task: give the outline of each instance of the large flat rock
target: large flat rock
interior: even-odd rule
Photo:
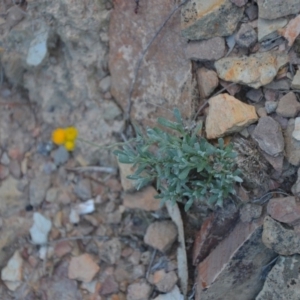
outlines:
[[[229,0],[194,0],[188,2],[182,9],[181,24],[183,36],[191,40],[195,40],[206,39],[218,36],[227,36],[233,33],[238,23],[242,18],[244,9],[237,6]]]
[[[184,50],[185,42],[181,36],[180,23],[180,14],[179,9],[156,38],[142,62],[132,96],[132,118],[148,125],[151,119],[156,121],[157,116],[173,117],[168,108],[173,110],[174,106],[179,107],[184,116],[190,115],[192,111],[192,98],[189,94],[192,82],[191,63],[185,56]],[[109,66],[111,74],[111,93],[121,107],[126,111],[128,107],[129,92],[137,63],[143,51],[174,8],[174,0],[163,0],[145,1],[141,4],[137,14],[135,12],[135,1],[117,0],[114,4],[114,9],[111,16],[109,32],[110,40]]]
[[[252,300],[258,294],[262,287],[263,283],[261,279],[262,271],[262,266],[267,265],[276,255],[273,251],[266,248],[261,240],[263,217],[262,217],[250,223],[238,223],[230,235],[219,244],[202,263],[199,264],[198,268],[196,300],[223,300],[227,299],[234,300]]]

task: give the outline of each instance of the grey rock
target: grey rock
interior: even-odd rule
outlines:
[[[92,196],[92,194],[91,183],[89,179],[81,179],[79,181],[74,188],[74,193],[82,200],[87,200],[91,198]]]
[[[109,91],[111,86],[111,76],[107,76],[105,77],[100,81],[99,86],[102,92],[105,93]]]
[[[46,196],[46,201],[49,202],[55,202],[55,201],[57,198],[59,190],[58,188],[52,187],[53,188],[49,188],[47,191]]]
[[[12,160],[9,165],[9,169],[10,173],[14,178],[19,179],[20,179],[21,175],[21,168],[20,163],[16,160]]]
[[[248,0],[230,0],[230,1],[239,7],[241,7],[247,4]]]
[[[288,22],[287,19],[281,18],[283,19],[268,20],[260,18],[258,20],[258,39],[260,42],[265,40],[274,38],[277,36],[278,36],[277,30],[283,28],[287,23]]]
[[[235,36],[236,43],[241,47],[243,47],[247,48],[251,47],[256,43],[257,39],[257,34],[253,27],[248,24],[242,24]]]
[[[278,105],[278,102],[274,101],[266,101],[265,103],[265,107],[267,114],[271,114],[271,113],[275,112]]]
[[[215,71],[209,70],[205,68],[201,68],[196,71],[197,77],[198,87],[201,99],[204,99],[211,95],[212,93],[218,85],[219,83],[218,77]]]
[[[69,153],[64,146],[59,146],[58,149],[55,150],[53,154],[54,162],[56,166],[59,166],[64,164],[68,161],[70,156]]]
[[[292,229],[287,229],[282,225],[278,222],[271,218],[272,217],[267,216],[264,221],[262,240],[266,247],[281,255],[291,255],[295,254],[300,253],[300,235]]]
[[[296,117],[298,118],[295,118],[295,126],[292,134],[293,138],[297,140],[298,141],[300,141],[300,117]]]
[[[260,217],[262,213],[262,206],[260,205],[248,203],[244,205],[243,205],[241,209],[240,210],[240,218],[242,222],[247,223],[251,222],[251,221]]]
[[[283,0],[257,0],[257,3],[259,7],[259,16],[260,18],[271,19],[276,19],[285,16],[293,14],[297,14],[300,10],[300,1],[298,0],[291,0],[287,1]]]
[[[297,71],[292,81],[291,88],[294,89],[300,89],[300,70],[297,70]]]
[[[261,240],[263,219],[262,217],[249,223],[245,223],[239,222],[227,238],[222,241],[198,267],[198,275],[196,281],[196,295],[195,299],[207,300],[218,299],[231,299],[248,300],[253,299],[259,292],[263,285],[263,281],[261,280],[262,266],[268,264],[276,255],[273,251],[266,248]]]
[[[148,228],[144,237],[144,242],[148,245],[162,252],[164,252],[168,251],[177,238],[177,228],[175,224],[171,221],[157,221],[151,224],[150,224]]]
[[[252,21],[258,18],[258,6],[254,3],[253,3],[245,9],[245,13],[250,21]]]
[[[33,215],[33,219],[34,221],[33,225],[30,229],[31,238],[33,243],[39,245],[41,245],[47,243],[48,237],[48,235],[51,229],[52,225],[51,221],[46,218],[41,214],[37,212],[36,211]]]
[[[226,48],[225,46],[225,42],[224,38],[218,37],[214,37],[216,38],[213,38],[201,41],[193,41],[187,44],[185,51],[185,54],[188,59],[196,60],[198,61],[217,60],[221,58],[225,55]]]
[[[282,173],[283,166],[284,156],[283,154],[280,154],[275,157],[270,155],[265,152],[262,151],[262,154],[266,159],[272,166],[277,172]]]
[[[287,78],[283,78],[285,79],[276,80],[272,81],[272,82],[265,86],[265,88],[269,89],[278,90],[289,90],[291,85],[291,80]]]
[[[249,90],[246,94],[246,97],[253,102],[257,103],[261,101],[262,100],[264,95],[263,94],[261,89],[253,89]]]
[[[210,1],[204,0],[195,0],[187,2],[182,8],[181,13],[181,27],[183,36],[188,39],[193,40],[199,40],[219,36],[226,36],[231,35],[235,31],[237,24],[242,18],[244,9],[237,6],[229,0],[221,0],[223,1],[215,0]]]
[[[43,174],[40,174],[30,182],[29,191],[30,204],[34,206],[37,206],[41,204],[45,198],[47,189],[50,187],[50,176],[47,175],[42,173]]]
[[[147,283],[143,281],[138,281],[140,282],[136,282],[129,285],[127,289],[127,300],[144,300],[149,299],[151,292],[151,286]]]
[[[292,255],[294,256],[286,257],[280,256],[277,260],[275,265],[272,269],[268,274],[266,279],[262,290],[257,296],[254,300],[264,300],[268,299],[277,300],[288,299],[293,300],[300,299],[300,277],[299,273],[300,265],[300,255]]]
[[[260,118],[257,126],[251,136],[257,141],[260,148],[268,154],[272,156],[277,156],[283,151],[284,147],[284,140],[282,132],[279,123],[269,116]]]
[[[294,166],[299,166],[300,164],[300,142],[293,138],[292,134],[293,134],[295,126],[295,120],[291,118],[288,122],[288,126],[287,127],[284,131],[285,147],[285,155],[289,163],[293,165]]]
[[[293,195],[298,196],[300,195],[300,168],[298,168],[297,175],[297,179],[294,185],[292,186],[291,190],[293,194]]]
[[[297,100],[295,93],[291,92],[289,92],[279,100],[278,106],[276,110],[276,113],[283,117],[290,118],[294,118],[300,111],[300,104]]]
[[[99,252],[100,258],[104,261],[109,264],[115,264],[119,262],[121,255],[122,245],[119,239],[117,238],[113,238],[110,240],[106,241],[99,246]]]

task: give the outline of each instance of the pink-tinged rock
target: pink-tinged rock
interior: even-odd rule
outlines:
[[[157,117],[172,117],[166,108],[180,107],[183,116],[190,116],[193,110],[192,105],[193,101],[190,94],[191,88],[194,84],[192,80],[191,63],[185,56],[184,51],[185,41],[181,35],[180,24],[180,10],[178,10],[154,41],[142,62],[141,67],[137,75],[137,81],[133,89],[132,98],[132,108],[131,117],[135,120],[148,125],[155,125]],[[127,113],[130,87],[134,76],[135,69],[143,51],[175,6],[173,0],[161,0],[145,1],[140,6],[137,14],[135,13],[136,1],[116,0],[111,15],[109,33],[109,67],[111,75],[111,93],[121,107]]]
[[[123,204],[125,207],[135,209],[141,209],[147,211],[155,211],[159,209],[160,207],[160,201],[161,200],[153,198],[158,194],[157,192],[152,186],[148,186],[148,187],[134,193],[127,193],[124,195]]]
[[[247,4],[248,0],[230,0],[231,2],[239,7],[241,7]]]
[[[216,69],[219,77],[224,80],[227,81],[239,83],[255,88],[258,88],[271,82],[276,75],[279,69],[283,66],[288,62],[288,58],[286,54],[276,54],[268,52],[264,52],[262,53],[257,53],[250,56],[234,57],[228,57],[218,60],[215,64]]]
[[[2,269],[1,274],[1,278],[4,282],[7,287],[11,290],[14,291],[22,284],[23,270],[23,260],[18,251],[16,251],[12,257],[9,260],[5,268]]]
[[[76,257],[72,257],[71,261],[70,262],[68,272],[68,276],[70,279],[74,279],[85,282],[90,282],[98,272],[100,269],[97,263],[95,263],[91,255],[87,254],[83,254],[81,255]]]
[[[149,281],[151,283],[155,285],[157,289],[161,292],[166,293],[170,292],[174,287],[178,279],[176,273],[173,271],[166,273],[164,269],[154,272],[154,274],[150,276]]]
[[[177,228],[175,224],[171,221],[157,221],[155,222],[150,224],[148,228],[144,237],[144,242],[148,245],[162,252],[165,252],[170,249],[170,248],[175,241],[177,237]]]
[[[102,295],[107,295],[115,293],[117,293],[119,289],[119,287],[118,283],[117,283],[112,275],[109,275],[104,281],[101,286],[100,293]]]
[[[187,59],[189,59],[199,61],[214,61],[224,57],[226,49],[225,42],[224,38],[218,37],[200,41],[192,41],[187,44],[185,48],[185,54]]]
[[[235,226],[239,215],[235,205],[229,205],[226,209],[218,213],[212,213],[203,223],[200,229],[196,235],[193,248],[193,264],[196,265],[207,257],[211,251],[213,249],[229,234],[231,229]]]
[[[232,96],[233,96],[238,93],[241,89],[241,86],[238,84],[233,84],[232,86],[232,83],[227,82],[223,80],[220,80],[220,85],[224,88],[225,88],[228,93]]]
[[[189,1],[181,8],[181,23],[182,33],[184,37],[190,40],[199,40],[219,36],[229,36],[234,32],[238,23],[242,18],[244,9],[239,7],[227,0],[192,0],[194,1]]]
[[[294,131],[295,125],[295,120],[293,119],[288,120],[288,125],[284,133],[285,145],[285,155],[289,163],[295,166],[299,166],[300,164],[300,141],[296,140],[292,135]]]
[[[293,44],[295,40],[300,33],[300,17],[299,15],[293,19],[289,21],[288,25],[283,29],[279,31],[282,36],[288,40],[288,45],[290,48]]]
[[[206,134],[208,139],[212,139],[224,136],[224,135],[240,131],[249,125],[257,121],[258,118],[255,111],[255,107],[244,103],[233,97],[227,94],[221,94],[209,99],[209,110],[208,115],[206,121]]]
[[[263,283],[261,276],[262,266],[267,264],[277,255],[273,252],[265,247],[261,240],[263,217],[248,223],[239,222],[226,239],[222,241],[198,267],[198,273],[196,281],[197,286],[195,300],[228,299],[255,299],[256,294],[261,290]]]
[[[283,0],[258,0],[257,3],[259,7],[259,16],[260,18],[269,19],[276,19],[285,16],[293,14],[297,14],[300,10],[300,4],[299,0],[291,0],[287,1]]]
[[[300,202],[294,197],[286,197],[284,198],[274,198],[270,200],[267,206],[267,211],[270,216],[274,219],[280,222],[291,224],[296,222],[300,220]]]
[[[69,242],[67,241],[62,241],[57,243],[56,242],[54,249],[55,254],[59,257],[62,257],[67,254],[71,252],[72,251],[72,247],[71,247]]]
[[[300,111],[300,104],[297,100],[295,93],[291,92],[289,92],[281,98],[280,98],[277,109],[276,108],[276,113],[283,117],[290,118],[292,118],[296,116]]]
[[[149,299],[151,291],[152,290],[150,285],[148,283],[141,281],[139,282],[133,283],[128,286],[127,293],[127,300],[144,300]]]
[[[218,86],[219,82],[217,74],[214,71],[204,68],[205,67],[198,69],[196,73],[197,77],[197,79],[198,87],[201,99],[204,99],[211,95],[214,90]]]

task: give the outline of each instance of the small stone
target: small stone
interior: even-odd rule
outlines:
[[[299,166],[300,164],[300,141],[296,140],[292,135],[294,131],[295,125],[295,120],[291,118],[288,122],[288,126],[284,132],[285,146],[285,155],[288,160],[289,163],[295,166]]]
[[[212,61],[217,60],[223,57],[225,54],[226,49],[225,42],[224,38],[219,37],[215,37],[207,40],[199,41],[193,41],[187,44],[185,51],[186,57],[188,59],[199,61]]]
[[[33,215],[33,221],[34,221],[33,225],[30,229],[31,238],[33,243],[39,245],[41,245],[47,243],[48,239],[48,235],[51,229],[52,225],[51,221],[45,218],[44,216],[37,212],[36,211]]]
[[[269,116],[260,118],[257,126],[251,136],[257,141],[260,148],[268,154],[275,157],[281,153],[284,149],[284,141],[281,129],[279,123]]]
[[[16,160],[12,160],[9,165],[9,170],[12,176],[17,179],[20,179],[21,175],[21,168],[20,163]]]
[[[258,88],[271,82],[277,74],[278,70],[288,62],[288,56],[285,54],[276,55],[273,53],[266,52],[262,53],[257,53],[249,56],[235,57],[229,57],[223,58],[214,63],[219,77],[224,80],[227,81],[239,83],[255,88]]]
[[[276,113],[283,117],[290,118],[292,118],[296,116],[300,111],[300,104],[297,100],[295,93],[291,92],[289,92],[279,100],[278,106],[276,110]]]
[[[215,71],[209,70],[205,68],[201,68],[197,70],[197,79],[198,87],[201,99],[204,99],[211,95],[212,93],[218,85],[219,83],[218,77]]]
[[[260,42],[265,40],[274,38],[277,36],[278,36],[277,30],[283,28],[287,23],[287,19],[282,19],[268,20],[259,18],[258,21],[258,41]]]
[[[100,89],[102,92],[103,93],[105,93],[109,91],[111,86],[111,76],[107,76],[105,77],[100,81],[99,85]]]
[[[276,80],[273,81],[264,87],[267,89],[278,90],[289,90],[291,85],[291,80],[287,78],[282,78],[284,79]]]
[[[81,178],[74,188],[74,193],[82,200],[87,200],[91,198],[92,196],[92,194],[91,183],[89,179],[82,179]]]
[[[262,152],[262,154],[266,159],[272,166],[275,170],[281,174],[283,169],[284,154],[280,154],[275,157],[270,155],[265,152]]]
[[[31,42],[29,48],[26,60],[27,65],[33,67],[39,66],[40,65],[45,61],[48,54],[47,41],[48,43],[49,34],[48,30],[43,30],[42,32],[36,33],[34,38]]]
[[[112,275],[109,275],[104,281],[101,286],[100,293],[100,294],[106,296],[104,295],[109,295],[115,293],[117,293],[119,289],[119,287],[118,283],[117,283]]]
[[[267,114],[271,114],[271,113],[275,112],[276,109],[278,105],[278,102],[274,101],[266,101],[265,103],[265,107]]]
[[[132,281],[133,280],[135,280],[139,278],[143,278],[144,277],[146,272],[145,270],[145,266],[140,264],[138,265],[133,266],[132,276],[131,274]]]
[[[67,254],[71,252],[72,251],[72,247],[71,247],[69,242],[67,241],[59,241],[61,242],[57,242],[54,247],[54,252],[58,257],[62,257]]]
[[[103,118],[108,121],[113,120],[122,115],[122,112],[120,108],[112,101],[106,101],[102,103],[101,104],[101,110],[103,110]]]
[[[177,285],[176,285],[170,293],[165,294],[161,294],[157,296],[154,300],[184,300],[184,296],[181,293]]]
[[[267,209],[268,214],[274,219],[280,222],[284,223],[291,224],[295,223],[300,220],[300,205],[299,201],[297,201],[295,197],[285,197],[283,198],[273,198],[268,202]]]
[[[124,196],[123,205],[128,208],[139,209],[141,209],[147,211],[155,211],[159,209],[160,209],[160,203],[159,199],[155,199],[154,197],[158,194],[156,190],[151,186],[149,186],[137,192],[133,193],[126,193]]]
[[[127,178],[129,175],[133,175],[135,171],[132,164],[126,164],[120,163],[118,160],[119,171],[120,169],[121,184],[125,192],[126,191],[134,191],[136,190],[135,185],[136,180],[131,180]]]
[[[80,218],[78,212],[73,208],[72,208],[69,215],[69,222],[72,224],[78,224],[80,220]]]
[[[3,165],[0,165],[0,180],[4,180],[9,174],[9,168]]]
[[[240,131],[249,125],[255,122],[258,118],[255,111],[255,107],[244,103],[233,97],[227,94],[221,94],[216,96],[209,99],[209,110],[206,121],[206,130],[207,138],[210,139],[221,137],[227,134]]]
[[[248,203],[243,206],[242,207],[240,211],[240,218],[242,222],[247,223],[248,223],[260,217],[262,213],[262,206],[260,205]]]
[[[189,1],[181,8],[181,23],[182,35],[189,40],[199,40],[219,36],[229,36],[234,32],[238,23],[242,18],[244,9],[237,6],[229,1],[225,0],[220,1],[218,0],[209,1],[205,0],[200,0],[196,1]]]
[[[281,256],[276,260],[276,264],[272,268],[268,274],[264,284],[263,288],[257,296],[256,296],[255,300],[263,300],[270,299],[274,300],[289,299],[300,299],[300,292],[299,288],[300,282],[299,274],[300,264],[300,255],[292,255],[294,256],[286,257]]]
[[[300,70],[297,70],[297,71],[292,81],[291,86],[292,89],[300,89]]]
[[[171,221],[157,221],[155,222],[150,224],[148,228],[144,237],[144,242],[148,245],[162,252],[165,252],[170,249],[172,245],[175,241],[177,237],[177,228],[175,224]]]
[[[22,9],[23,8],[18,7],[17,5],[13,5],[13,6],[9,8],[7,12],[6,23],[6,27],[10,29],[17,25],[25,16],[25,14]]]
[[[294,129],[292,135],[292,137],[298,141],[300,141],[300,117],[296,117],[298,118],[295,118],[295,124]]]
[[[247,99],[251,100],[251,101],[256,103],[260,102],[263,98],[264,95],[263,94],[261,89],[253,89],[249,90],[246,94]]]
[[[249,48],[253,46],[257,41],[257,36],[256,32],[253,28],[253,27],[248,24],[243,23],[238,31],[235,36],[236,43],[241,47]]]
[[[142,282],[133,283],[128,286],[127,293],[127,300],[144,300],[149,299],[151,292],[151,286],[145,282],[140,281]]]
[[[60,146],[59,148],[54,151],[53,156],[55,165],[58,166],[65,164],[69,159],[69,153],[64,146]]]
[[[68,276],[70,279],[74,279],[85,282],[89,282],[93,280],[93,279],[100,269],[100,267],[94,261],[91,255],[90,255],[86,253],[76,257],[72,257],[69,265],[68,272]]]
[[[257,114],[260,118],[263,117],[267,116],[267,113],[265,107],[260,107],[256,109]]]
[[[257,3],[259,7],[259,16],[260,18],[271,19],[276,19],[285,16],[293,14],[297,14],[300,10],[300,4],[299,0],[291,0],[287,1],[283,0],[257,0]]]
[[[297,175],[297,179],[294,185],[292,186],[291,190],[293,194],[293,195],[298,196],[300,195],[300,168],[298,168]]]
[[[258,8],[257,4],[253,3],[245,9],[245,13],[250,21],[252,21],[258,18]]]
[[[285,228],[278,222],[271,218],[272,217],[267,216],[264,221],[262,240],[266,247],[281,255],[291,255],[300,253],[300,235],[296,232],[290,229]]]
[[[1,157],[0,163],[5,166],[8,166],[10,162],[10,159],[7,153],[5,152],[4,152]]]
[[[166,273],[165,270],[158,270],[160,271],[156,271],[152,276],[151,275],[150,282],[155,285],[159,292],[167,293],[171,291],[174,287],[178,279],[176,273],[173,271]]]
[[[40,174],[30,182],[29,190],[30,204],[34,206],[37,206],[41,204],[45,198],[46,194],[46,192],[50,186],[51,182],[50,180],[50,176],[42,173],[43,174]]]
[[[59,190],[58,188],[52,187],[53,188],[49,188],[47,191],[46,196],[46,201],[49,202],[54,202],[56,201]]]
[[[2,269],[1,274],[1,278],[9,289],[14,292],[22,283],[23,269],[23,260],[21,256],[17,250],[12,257],[9,260],[6,266]]]
[[[290,20],[288,24],[284,29],[278,31],[286,40],[288,40],[288,46],[291,47],[294,43],[295,40],[300,33],[300,17],[299,15],[294,18],[295,19]]]
[[[264,88],[264,96],[266,100],[266,101],[270,101],[274,102],[278,100],[278,92],[276,90],[268,89]]]
[[[99,248],[99,254],[101,259],[109,264],[115,264],[120,260],[121,254],[121,243],[118,238],[114,238],[110,240],[103,242]]]
[[[232,83],[224,81],[225,80],[219,80],[221,86],[225,88],[228,93],[232,96],[233,96],[238,93],[241,89],[241,86],[237,84],[232,85]]]
[[[241,7],[247,4],[248,0],[230,0],[231,2],[239,7]]]

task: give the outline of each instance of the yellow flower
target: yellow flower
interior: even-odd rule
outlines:
[[[64,147],[67,148],[65,149],[69,151],[73,151],[75,147],[75,141],[66,141],[64,145]]]
[[[65,130],[62,128],[58,128],[52,132],[52,142],[57,145],[61,145],[65,143],[66,138],[65,134]]]
[[[78,132],[76,128],[74,127],[68,127],[65,129],[65,133],[66,141],[75,141],[76,137],[77,139],[78,133]]]

